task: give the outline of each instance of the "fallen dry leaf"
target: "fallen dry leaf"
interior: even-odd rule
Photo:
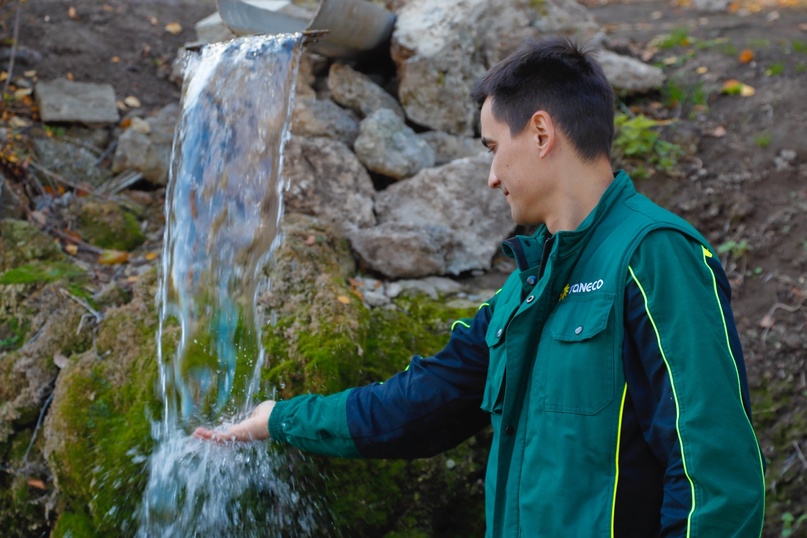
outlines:
[[[721,138],[726,136],[727,132],[727,130],[722,126],[718,126],[713,130],[707,133],[710,136],[716,138]]]
[[[5,71],[0,72],[0,81],[5,81],[8,77],[8,72],[4,70]]]
[[[149,18],[150,24],[153,24],[151,25],[156,26],[159,22],[159,21],[156,17],[152,16],[150,17]]]
[[[102,8],[104,12],[110,13],[114,11],[114,8],[108,4],[103,4]]]
[[[77,13],[75,7],[71,6],[70,6],[68,10],[68,14],[69,18],[74,19],[78,18],[77,17]]]
[[[310,235],[305,241],[305,244],[308,246],[313,246],[316,242],[316,238],[314,235]]]
[[[749,97],[755,95],[755,90],[754,88],[735,79],[732,79],[725,81],[721,89],[721,93],[729,95],[739,95],[745,97]]]
[[[28,479],[28,485],[35,488],[43,490],[46,490],[47,488],[45,484],[42,480],[38,479]]]
[[[74,244],[67,244],[65,247],[65,251],[69,254],[73,256],[77,255],[78,251],[78,246]]]
[[[41,212],[39,211],[32,211],[31,210],[30,215],[35,222],[40,226],[44,226],[46,224],[47,220],[46,216]]]
[[[165,27],[165,31],[174,35],[177,35],[181,33],[183,29],[181,25],[180,24],[175,22],[170,22],[172,23],[168,23]]]
[[[665,59],[663,61],[664,64],[669,66],[674,64],[679,61],[677,56],[673,56]]]
[[[744,49],[739,55],[738,59],[740,63],[744,64],[749,63],[754,60],[754,52],[749,49]]]
[[[118,56],[114,56],[111,58],[111,62],[114,63],[118,63],[120,62],[120,58]]]
[[[770,314],[766,314],[762,319],[759,324],[761,328],[769,329],[769,328],[773,327],[775,321],[772,315]]]
[[[65,76],[66,79],[72,81],[74,80],[74,74],[73,76],[72,72],[67,72]]]
[[[122,100],[116,100],[116,108],[120,111],[124,112],[128,110],[128,108]]]
[[[132,108],[139,108],[142,106],[141,103],[137,97],[133,96],[129,96],[124,99],[124,104],[129,107]]]
[[[159,256],[160,255],[156,252],[149,252],[144,256],[147,261],[152,261],[158,258]]]
[[[37,73],[36,70],[28,70],[23,73],[25,77],[30,78],[31,78],[35,77]]]
[[[98,262],[103,265],[113,265],[122,264],[128,262],[129,258],[129,253],[125,252],[108,249],[102,251],[101,255],[99,257]]]
[[[33,92],[33,88],[20,88],[22,89],[18,89],[14,92],[14,96],[16,100],[21,100],[25,97],[29,96]]]
[[[696,73],[702,75],[707,73],[708,71],[708,67],[704,66],[701,66],[696,69]]]
[[[27,119],[14,115],[16,116],[12,116],[9,123],[12,128],[22,128],[29,127],[32,123]]]
[[[341,295],[337,297],[337,299],[340,303],[345,304],[345,305],[350,304],[350,298],[344,295]]]

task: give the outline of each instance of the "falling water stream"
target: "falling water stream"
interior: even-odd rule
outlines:
[[[292,480],[278,478],[284,464],[269,451],[265,442],[226,447],[203,442],[188,435],[197,424],[218,425],[243,419],[261,398],[260,375],[264,360],[256,298],[268,282],[260,275],[280,240],[279,225],[283,208],[282,151],[286,139],[303,36],[295,35],[244,38],[205,46],[187,63],[180,116],[174,140],[172,164],[166,199],[166,226],[160,287],[158,346],[164,415],[151,426],[156,445],[148,464],[149,477],[139,516],[138,537],[191,536],[310,536],[318,509],[295,493]],[[163,332],[178,325],[180,336],[175,349],[163,346]]]

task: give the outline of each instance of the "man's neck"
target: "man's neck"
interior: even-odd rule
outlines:
[[[560,186],[553,212],[547,216],[546,223],[548,230],[553,234],[559,231],[573,231],[578,227],[598,204],[603,194],[613,181],[614,177],[609,159],[601,158],[590,164],[582,162],[576,159],[567,161],[559,172],[561,179]]]

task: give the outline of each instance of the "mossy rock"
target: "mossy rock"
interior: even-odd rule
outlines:
[[[157,393],[158,369],[155,335],[157,328],[157,315],[152,304],[156,286],[156,269],[141,277],[130,303],[109,309],[98,329],[95,349],[73,356],[58,378],[54,398],[45,425],[45,453],[60,493],[57,510],[63,514],[53,534],[59,536],[132,536],[136,530],[134,514],[140,503],[147,478],[146,466],[152,447],[151,420],[159,418],[162,404]]]
[[[128,210],[117,203],[83,199],[71,208],[71,212],[76,216],[78,233],[85,241],[102,248],[123,251],[130,251],[144,243],[145,237],[135,216]]]
[[[48,235],[26,221],[10,219],[1,219],[0,224],[0,274],[9,270],[36,261],[63,261],[66,257],[61,251],[58,244]]]
[[[326,394],[384,379],[406,368],[414,353],[429,355],[447,344],[451,324],[456,318],[473,316],[475,309],[449,308],[443,302],[420,295],[399,299],[396,310],[367,308],[347,284],[350,257],[347,245],[314,221],[296,217],[287,221],[285,245],[278,252],[271,274],[272,290],[269,303],[275,323],[264,328],[264,342],[269,364],[264,376],[265,385],[279,388],[279,399],[310,392]],[[393,536],[397,537],[481,535],[484,531],[484,472],[487,453],[487,434],[482,434],[450,452],[430,459],[409,462],[397,460],[346,460],[310,457],[297,464],[293,475],[310,496],[323,496],[332,518],[331,525],[345,536]]]

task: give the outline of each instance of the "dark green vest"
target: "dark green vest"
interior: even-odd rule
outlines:
[[[591,537],[611,536],[617,474],[617,452],[625,385],[622,360],[624,295],[628,264],[639,242],[651,231],[664,228],[678,230],[707,246],[702,236],[682,219],[650,202],[635,191],[629,176],[620,171],[595,208],[575,232],[557,232],[540,279],[531,284],[538,275],[538,264],[527,270],[516,270],[491,302],[492,316],[486,338],[490,351],[489,371],[482,408],[491,413],[494,437],[488,464],[486,485],[488,537]],[[530,237],[518,237],[528,257],[536,262],[549,235],[544,227]]]

